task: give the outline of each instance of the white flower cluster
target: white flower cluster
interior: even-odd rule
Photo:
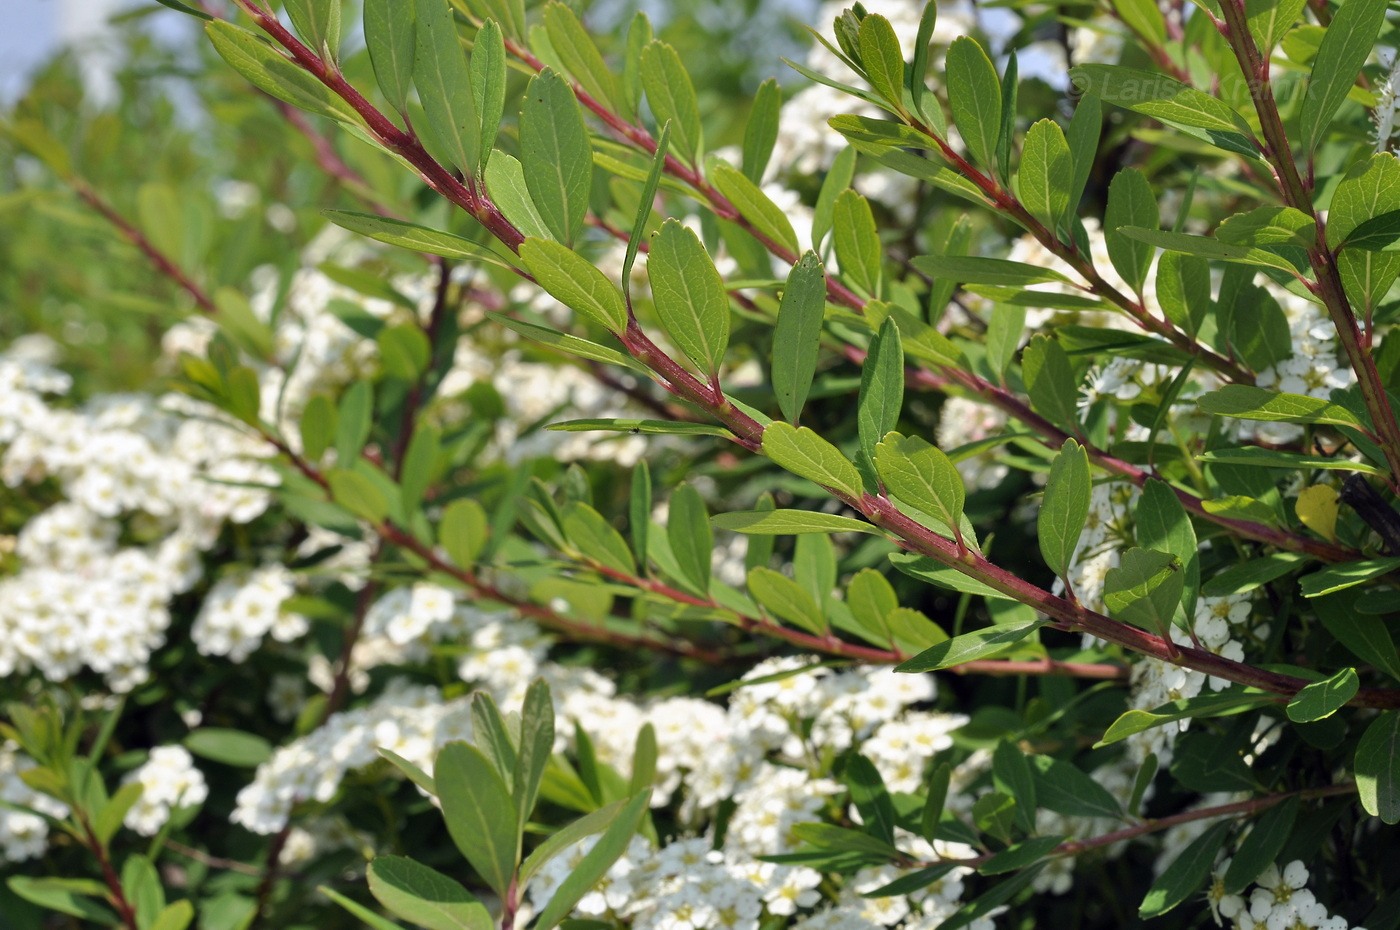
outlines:
[[[1336,328],[1324,311],[1310,302],[1277,288],[1270,288],[1270,292],[1278,301],[1289,321],[1293,355],[1260,372],[1257,381],[1258,386],[1266,389],[1327,399],[1333,389],[1346,388],[1355,382],[1355,374],[1348,365],[1338,363],[1338,345]],[[1304,434],[1301,427],[1286,423],[1239,421],[1242,435],[1252,435],[1268,443],[1284,444],[1296,441]]]
[[[242,662],[258,648],[264,636],[269,634],[279,642],[289,642],[302,636],[309,628],[309,621],[301,615],[282,610],[282,604],[294,594],[294,577],[289,569],[279,563],[258,568],[245,578],[225,578],[216,583],[206,597],[192,627],[192,637],[201,654],[228,656],[233,662]]]
[[[1231,861],[1227,857],[1216,866],[1207,896],[1217,925],[1221,925],[1223,917],[1234,930],[1349,930],[1349,922],[1343,917],[1329,914],[1328,910],[1306,886],[1310,874],[1303,862],[1295,859],[1281,870],[1274,864],[1270,864],[1247,896],[1225,893],[1224,877]],[[1359,926],[1351,930],[1365,930]]]
[[[35,766],[34,761],[16,749],[13,743],[0,744],[0,803],[0,840],[0,862],[18,862],[42,856],[48,845],[48,823],[41,814],[56,818],[66,817],[69,809],[63,804],[30,788],[21,778],[20,773]],[[20,808],[30,808],[36,814]]]
[[[103,396],[75,410],[51,405],[42,395],[68,390],[68,378],[45,365],[0,353],[0,476],[9,487],[53,479],[67,498],[34,517],[21,529],[16,547],[21,570],[0,582],[0,675],[37,669],[52,681],[66,680],[85,667],[102,674],[113,689],[127,690],[144,680],[150,654],[164,643],[170,598],[189,590],[203,574],[199,553],[213,545],[225,522],[248,522],[267,508],[269,493],[251,485],[274,484],[278,476],[260,461],[270,448],[226,422],[216,410],[183,397]],[[122,545],[125,533],[142,543]]]
[[[171,745],[152,749],[147,762],[126,776],[124,783],[139,782],[142,787],[141,794],[124,819],[125,826],[144,836],[153,836],[159,832],[175,810],[201,805],[207,797],[208,789],[202,772],[194,766],[191,754],[183,746]]]

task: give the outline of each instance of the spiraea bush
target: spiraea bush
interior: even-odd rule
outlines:
[[[0,693],[0,927],[734,930],[1003,927],[1400,928],[1400,652],[1400,434],[1396,278],[1400,275],[1399,40],[1385,0],[1114,0],[1100,4],[827,4],[806,39],[764,4],[723,3],[624,15],[622,5],[506,0],[250,0],[161,3],[193,16],[186,43],[152,43],[138,7],[105,40],[45,69],[5,118],[0,291]],[[96,54],[120,63],[103,103],[84,98],[77,75]]]

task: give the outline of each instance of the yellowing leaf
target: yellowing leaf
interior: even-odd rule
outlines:
[[[1304,489],[1300,494],[1295,505],[1295,512],[1304,525],[1331,541],[1336,542],[1335,528],[1338,514],[1338,495],[1335,489],[1328,485],[1314,485]]]

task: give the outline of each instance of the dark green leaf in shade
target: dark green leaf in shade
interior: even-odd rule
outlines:
[[[900,332],[893,318],[886,317],[870,344],[869,352],[862,369],[857,408],[858,434],[862,451],[868,459],[874,460],[877,446],[896,425],[903,405],[904,389],[904,354]]]
[[[649,569],[649,538],[651,523],[652,501],[652,483],[649,466],[643,458],[634,468],[630,488],[628,517],[633,550],[641,575],[645,576]]]
[[[476,36],[469,64],[470,77],[481,125],[477,175],[483,176],[496,141],[504,112],[507,75],[507,63],[502,30],[495,20],[488,19],[483,23]]]
[[[868,201],[856,191],[848,189],[841,191],[834,204],[833,215],[835,252],[844,277],[870,297],[878,296],[880,284],[882,249],[876,224]]]
[[[1400,163],[1393,154],[1385,151],[1353,166],[1336,188],[1327,214],[1326,237],[1328,248],[1337,249],[1362,223],[1400,209]],[[1360,317],[1379,304],[1400,274],[1400,255],[1356,249],[1341,249],[1336,260],[1345,290]]]
[[[1155,752],[1149,752],[1138,769],[1130,798],[1125,808],[1127,814],[1131,817],[1139,816],[1142,803],[1159,770],[1159,761]]]
[[[413,4],[395,0],[363,0],[363,29],[366,45],[377,82],[386,99],[399,113],[404,114],[412,83],[415,49],[415,21]]]
[[[595,886],[625,851],[647,809],[651,792],[648,790],[630,799],[609,825],[597,842],[559,886],[550,900],[541,911],[532,930],[551,930],[571,912],[579,900]]]
[[[795,424],[799,419],[816,370],[825,302],[825,276],[823,267],[814,252],[808,251],[793,268],[787,279],[780,304],[774,333],[771,366],[771,379],[780,409],[787,420]]]
[[[489,693],[482,691],[472,693],[471,706],[471,715],[476,746],[504,782],[512,783],[517,765],[517,737]]]
[[[635,122],[642,97],[642,79],[641,75],[643,51],[651,43],[654,33],[649,19],[644,12],[637,12],[633,16],[628,28],[626,38],[623,70],[620,83],[625,117]]]
[[[1025,329],[1026,307],[1004,303],[995,303],[992,308],[986,339],[987,359],[994,373],[1004,384],[1007,370],[1020,347],[1020,343]]]
[[[1065,577],[1087,521],[1091,490],[1091,476],[1087,451],[1073,439],[1068,439],[1052,463],[1037,520],[1037,530],[1040,550],[1047,565],[1057,576]]]
[[[446,744],[438,754],[433,774],[444,818],[453,841],[481,878],[501,897],[506,896],[520,858],[520,835],[517,829],[518,814],[511,790],[493,765],[477,747],[459,741]]]
[[[1362,806],[1368,813],[1391,825],[1400,822],[1400,711],[1391,710],[1383,713],[1371,722],[1357,747],[1354,768],[1358,791]]]
[[[1138,168],[1126,168],[1119,171],[1110,183],[1104,221],[1105,239],[1110,260],[1115,270],[1140,295],[1156,249],[1148,243],[1125,236],[1119,230],[1123,227],[1156,229],[1160,221],[1157,200],[1144,174]]]
[[[1039,862],[998,883],[972,901],[965,904],[951,916],[938,925],[939,930],[958,930],[986,916],[1000,907],[1030,885],[1045,866],[1045,862]]]
[[[814,511],[798,510],[757,510],[718,514],[710,519],[711,525],[716,528],[752,535],[786,535],[812,533],[856,532],[880,535],[882,531],[868,523],[854,518]]]
[[[1112,5],[1115,12],[1136,36],[1140,36],[1148,43],[1155,46],[1164,46],[1167,39],[1166,21],[1161,11],[1153,0],[1112,0]]]
[[[1375,617],[1361,614],[1356,609],[1357,591],[1346,591],[1341,593],[1313,600],[1313,605],[1318,617],[1328,632],[1359,659],[1380,669],[1395,679],[1400,680],[1400,659],[1388,627]]]
[[[755,184],[760,184],[772,154],[778,136],[779,114],[782,104],[782,91],[775,78],[769,78],[760,85],[749,113],[742,146],[742,169],[745,176]]]
[[[256,87],[277,99],[313,113],[354,125],[361,124],[360,118],[351,107],[318,80],[253,33],[220,19],[205,23],[205,30],[216,51],[231,67]]]
[[[921,811],[920,822],[921,835],[930,842],[934,840],[950,787],[952,768],[948,762],[941,762],[931,767],[926,786],[925,801]]]
[[[1200,584],[1200,568],[1197,538],[1188,514],[1174,490],[1164,482],[1157,479],[1147,479],[1135,513],[1137,542],[1146,549],[1169,553],[1180,560],[1184,572],[1183,607],[1188,623],[1195,615],[1195,605]]]
[[[1268,866],[1274,863],[1293,830],[1300,804],[1298,796],[1294,795],[1268,809],[1256,819],[1252,829],[1238,847],[1224,876],[1224,886],[1227,894],[1239,894],[1260,876]]]
[[[755,566],[748,571],[748,587],[750,593],[758,603],[777,618],[793,626],[819,636],[825,636],[828,631],[826,619],[819,606],[810,593],[795,581],[785,575],[762,566]]]
[[[562,244],[543,239],[528,238],[520,245],[519,256],[541,287],[571,309],[615,333],[625,330],[627,323],[626,307],[617,288],[595,265]]]
[[[618,83],[588,32],[568,4],[553,0],[544,6],[543,19],[551,47],[571,76],[587,94],[610,110],[618,109]]]
[[[896,816],[894,805],[881,776],[873,762],[863,755],[855,754],[847,762],[844,780],[850,791],[852,801],[860,815],[866,832],[888,844],[893,844],[895,836]]]
[[[1121,806],[1111,793],[1091,775],[1070,762],[1043,755],[1035,755],[1027,759],[1036,775],[1036,801],[1042,807],[1067,816],[1116,819],[1123,817]]]
[[[981,46],[973,38],[962,36],[953,41],[947,52],[944,76],[954,123],[958,129],[974,161],[985,169],[992,166],[1001,124],[1001,88],[996,69]]]
[[[1024,752],[1013,741],[1001,740],[993,752],[992,765],[994,784],[997,789],[1016,799],[1016,821],[1019,828],[1028,834],[1035,833],[1036,783],[1032,770]]]
[[[897,672],[923,672],[952,667],[971,661],[989,657],[1006,650],[1032,633],[1046,622],[1040,618],[993,626],[957,636],[936,645],[896,667]]]
[[[525,92],[519,127],[521,162],[531,199],[554,239],[571,246],[582,228],[588,209],[593,170],[592,149],[580,106],[565,78],[546,68],[532,78]]]
[[[861,20],[859,28],[859,44],[862,63],[871,88],[898,111],[903,112],[904,90],[905,86],[904,71],[905,65],[900,43],[890,22],[884,17],[877,14],[869,14]]]
[[[1372,51],[1377,33],[1385,21],[1388,0],[1347,0],[1334,15],[1324,34],[1313,63],[1307,91],[1303,98],[1299,114],[1302,154],[1309,158],[1356,81],[1359,73]]]
[[[1153,884],[1139,908],[1139,916],[1146,919],[1160,916],[1170,911],[1196,893],[1205,881],[1209,872],[1233,825],[1233,821],[1227,818],[1214,824],[1182,850]]]
[[[1025,136],[1017,179],[1017,185],[1020,199],[1029,212],[1053,233],[1069,209],[1070,185],[1074,178],[1074,167],[1069,147],[1061,127],[1051,119],[1042,119],[1032,125]]]
[[[807,427],[795,428],[784,422],[773,422],[763,432],[763,452],[776,463],[794,474],[830,488],[858,500],[864,495],[861,477],[855,466],[833,445]]]
[[[1173,554],[1141,548],[1132,548],[1123,553],[1120,566],[1108,570],[1104,584],[1104,604],[1113,617],[1167,638],[1175,611],[1180,602],[1184,584],[1184,574],[1181,560]]]
[[[1066,837],[1053,835],[1035,837],[1013,845],[991,857],[977,869],[979,874],[986,875],[1002,874],[1026,868],[1047,857],[1064,841]],[[1018,801],[1018,813],[1022,807]]]
[[[672,141],[678,155],[693,166],[699,166],[703,147],[703,134],[697,98],[691,79],[674,48],[663,41],[652,41],[644,49],[641,56],[640,78],[647,100],[659,125],[670,121],[672,125]]]
[[[860,628],[870,634],[874,642],[889,642],[892,635],[888,625],[888,618],[899,606],[898,598],[892,586],[882,573],[872,568],[866,568],[856,573],[848,585],[845,601]]]
[[[707,508],[698,491],[691,484],[683,484],[674,491],[670,498],[667,533],[671,551],[681,572],[681,579],[699,596],[708,596],[711,571],[711,557],[714,546]]]
[[[367,876],[370,891],[383,906],[398,916],[430,930],[490,930],[493,922],[485,906],[458,882],[424,864],[403,856],[378,856],[369,865]]]
[[[735,207],[741,216],[751,224],[758,233],[795,255],[799,248],[797,236],[787,215],[750,179],[743,173],[721,161],[716,161],[711,168],[711,182]]]
[[[1022,356],[1022,372],[1032,407],[1058,426],[1072,432],[1078,432],[1078,389],[1076,377],[1068,355],[1058,342],[1047,336],[1037,335],[1027,345]]]
[[[656,309],[668,336],[697,367],[708,376],[714,375],[723,359],[729,338],[729,300],[724,283],[704,247],[695,233],[674,219],[668,219],[651,242],[648,267]]]
[[[431,131],[453,163],[466,175],[474,175],[480,148],[480,118],[477,112],[468,66],[451,10],[446,0],[410,0],[415,16],[415,55],[413,79],[427,119],[427,125],[418,127],[419,131]]]
[[[364,905],[324,885],[317,886],[317,890],[336,903],[373,930],[404,930],[400,925],[391,921]],[[177,926],[165,927],[151,927],[146,930],[184,930],[185,923]],[[187,900],[176,903],[189,905]],[[190,914],[193,917],[193,908],[189,906]]]
[[[1202,594],[1209,597],[1224,597],[1249,591],[1285,575],[1307,561],[1307,556],[1299,553],[1278,552],[1232,565],[1206,582],[1202,589]]]
[[[1178,329],[1194,337],[1212,308],[1210,289],[1210,270],[1208,262],[1203,257],[1175,252],[1165,252],[1159,261],[1156,280],[1158,302],[1164,314]]]

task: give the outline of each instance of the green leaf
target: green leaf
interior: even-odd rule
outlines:
[[[1316,244],[1316,222],[1300,210],[1290,207],[1266,206],[1226,218],[1216,229],[1215,236],[1221,242],[1238,245],[1292,245],[1307,248]]]
[[[194,919],[194,907],[189,899],[169,903],[144,930],[185,930]]]
[[[653,205],[664,169],[670,138],[670,122],[663,125],[656,141],[656,146],[638,205],[637,212],[627,244],[622,274],[623,292],[630,302],[631,272],[653,210]]]
[[[1249,591],[1285,575],[1309,559],[1301,553],[1280,552],[1234,564],[1206,582],[1202,589],[1202,594],[1209,597],[1225,597]]]
[[[1278,468],[1293,470],[1306,470],[1313,469],[1358,472],[1384,477],[1387,473],[1384,469],[1366,462],[1358,462],[1335,457],[1281,451],[1262,447],[1247,446],[1212,450],[1196,456],[1196,460],[1211,463],[1239,464],[1255,467]]]
[[[1199,256],[1182,254],[1177,252],[1165,252],[1159,261],[1157,276],[1157,298],[1165,316],[1179,329],[1195,338],[1212,307],[1210,288],[1210,270],[1208,262]]]
[[[1245,10],[1248,27],[1255,41],[1256,47],[1266,60],[1271,57],[1273,50],[1286,33],[1298,23],[1307,0],[1245,0]]]
[[[1015,600],[1011,596],[953,567],[943,565],[929,558],[911,553],[896,552],[889,556],[890,562],[901,572],[924,582],[957,591],[999,600]]]
[[[572,911],[579,900],[596,885],[625,851],[647,808],[651,792],[647,790],[629,800],[593,847],[560,885],[533,925],[533,930],[551,930]]]
[[[1035,833],[1036,784],[1030,764],[1022,750],[1011,741],[1003,739],[999,741],[993,753],[992,764],[995,788],[1016,800],[1015,818],[1019,828],[1028,833]]]
[[[520,834],[517,829],[518,813],[511,791],[494,766],[477,747],[457,741],[447,743],[438,754],[433,774],[445,821],[454,843],[479,875],[498,895],[505,897],[520,859]]]
[[[920,814],[920,831],[922,836],[930,842],[934,840],[950,788],[952,769],[951,764],[945,761],[931,767],[926,785],[925,801]]]
[[[98,922],[106,926],[117,926],[121,921],[105,904],[91,898],[103,895],[104,891],[102,884],[85,880],[19,875],[12,875],[5,881],[9,889],[22,899],[45,908],[65,914]]]
[[[462,261],[487,262],[509,270],[512,266],[497,253],[486,247],[459,236],[400,220],[351,211],[325,210],[321,214],[337,225],[381,242],[407,249]]]
[[[123,785],[114,792],[108,802],[97,815],[92,828],[100,843],[107,844],[121,827],[126,815],[139,799],[143,791],[143,784],[137,780]]]
[[[756,510],[719,514],[710,518],[710,525],[716,528],[752,535],[786,535],[810,533],[858,532],[876,535],[883,535],[879,529],[866,522],[848,517],[814,511],[798,510]]]
[[[1181,560],[1173,554],[1134,547],[1123,553],[1121,565],[1107,571],[1104,586],[1104,604],[1113,617],[1166,637],[1183,591],[1184,577]]]
[[[1155,118],[1172,125],[1240,135],[1251,138],[1247,123],[1229,104],[1181,82],[1158,73],[1115,65],[1089,63],[1073,68],[1070,72],[1070,81],[1080,93],[1092,93],[1106,102]]]
[[[950,46],[946,56],[944,78],[954,121],[974,161],[986,169],[992,166],[1001,123],[1001,88],[996,69],[981,46],[972,38],[960,35]]]
[[[1091,475],[1087,451],[1073,439],[1067,439],[1052,464],[1037,519],[1037,530],[1040,550],[1047,565],[1057,576],[1065,577],[1088,519],[1091,489]]]
[[[643,52],[653,39],[654,32],[650,21],[645,13],[639,11],[633,15],[628,27],[625,47],[623,72],[621,78],[621,89],[625,113],[628,119],[636,122],[642,96],[642,81],[641,72]]]
[[[1256,821],[1253,828],[1240,844],[1232,859],[1224,877],[1226,894],[1239,894],[1262,874],[1278,857],[1292,832],[1300,804],[1299,796],[1293,795],[1265,811]]]
[[[553,235],[535,205],[525,180],[523,167],[517,159],[505,152],[496,151],[485,167],[484,179],[488,194],[500,212],[525,236],[552,240]]]
[[[425,333],[416,323],[383,327],[376,338],[382,365],[390,376],[409,382],[417,381],[426,370],[431,360],[431,345]]]
[[[477,32],[469,62],[469,72],[480,122],[480,147],[477,171],[479,177],[483,177],[495,144],[504,113],[507,72],[507,63],[502,30],[495,20],[487,18]]]
[[[630,489],[628,517],[634,552],[642,574],[647,575],[649,566],[649,538],[651,523],[652,501],[652,484],[650,470],[645,459],[641,459],[634,468]]]
[[[990,914],[1031,884],[1047,863],[1037,863],[996,885],[959,909],[951,916],[938,925],[939,930],[958,930],[983,918]]]
[[[421,788],[429,795],[436,797],[436,786],[431,776],[425,772],[415,764],[407,760],[390,750],[383,747],[377,747],[377,751],[415,784]]]
[[[707,508],[700,494],[692,485],[682,484],[671,495],[667,525],[668,541],[683,580],[700,596],[708,596],[711,571],[711,559],[714,546]]]
[[[1332,565],[1301,578],[1300,586],[1303,596],[1311,598],[1331,594],[1366,582],[1386,574],[1400,567],[1400,558],[1382,558]]]
[[[780,573],[762,566],[755,566],[749,570],[747,578],[749,592],[762,607],[779,619],[791,625],[819,636],[828,635],[828,626],[825,616],[811,594],[795,581]]]
[[[1400,821],[1400,711],[1391,710],[1383,713],[1370,724],[1358,744],[1354,764],[1354,769],[1360,801],[1365,811],[1390,826]]]
[[[416,20],[413,77],[428,124],[418,129],[432,132],[453,163],[467,176],[475,174],[480,148],[480,119],[477,112],[466,59],[449,5],[443,0],[410,0]]]
[[[1015,48],[1008,52],[1005,66],[1001,79],[1001,119],[995,156],[998,176],[1003,184],[1010,185],[1011,155],[1017,120],[1017,101],[1019,85],[1019,66]]]
[[[677,53],[671,45],[658,40],[648,43],[641,55],[641,82],[651,109],[659,125],[671,121],[673,143],[679,155],[693,166],[700,167],[703,148],[703,133],[697,98],[692,82]]]
[[[835,201],[833,209],[834,244],[842,275],[868,296],[879,296],[882,256],[883,252],[872,210],[867,200],[854,190],[847,189],[841,192]]]
[[[1214,824],[1182,851],[1154,882],[1139,908],[1139,916],[1146,919],[1160,916],[1170,911],[1196,893],[1204,882],[1233,825],[1232,820],[1227,818]]]
[[[374,481],[359,472],[348,469],[336,468],[327,473],[332,499],[337,503],[352,513],[373,524],[381,524],[389,514],[389,501]]]
[[[1098,96],[1090,94],[1081,96],[1076,106],[1066,134],[1071,156],[1072,175],[1068,187],[1069,195],[1063,221],[1065,228],[1072,227],[1092,170],[1097,160],[1100,137],[1102,129],[1102,107]],[[1149,223],[1156,226],[1157,221],[1155,217]]]
[[[627,311],[621,295],[614,284],[593,264],[560,243],[531,237],[521,243],[519,253],[528,270],[548,293],[575,311],[616,334],[626,329]]]
[[[1376,155],[1354,166],[1337,186],[1328,211],[1326,233],[1328,248],[1337,249],[1363,222],[1400,209],[1400,162],[1389,152]],[[1367,307],[1374,309],[1382,300],[1400,274],[1400,255],[1345,248],[1336,257],[1345,290],[1360,316]]]
[[[1047,621],[1035,619],[997,625],[957,636],[936,645],[896,667],[898,672],[924,672],[953,667],[971,661],[989,657],[1004,651],[1042,626]]]
[[[1188,623],[1195,617],[1195,607],[1200,581],[1200,567],[1197,537],[1186,510],[1174,490],[1164,482],[1157,479],[1147,479],[1135,512],[1137,543],[1146,549],[1169,553],[1179,558],[1183,571],[1185,601],[1181,601]]]
[[[727,349],[729,336],[729,300],[724,283],[696,234],[673,219],[668,219],[651,242],[648,268],[656,310],[668,335],[688,358],[707,376],[715,375]]]
[[[822,255],[828,254],[823,250],[824,240],[832,228],[835,204],[840,194],[850,187],[853,178],[857,151],[849,145],[837,154],[823,181],[813,213],[812,243],[815,250]]]
[[[1013,845],[1002,851],[993,855],[976,870],[983,875],[1003,874],[1024,869],[1049,856],[1067,838],[1053,835],[1035,837]],[[1018,802],[1018,813],[1021,808]]]
[[[1006,372],[1018,351],[1025,328],[1026,307],[1003,303],[997,303],[992,306],[986,337],[987,360],[995,375],[1005,384]]]
[[[463,568],[471,568],[486,545],[489,530],[488,519],[482,506],[474,499],[462,498],[454,501],[444,510],[439,526],[438,536],[443,548],[454,563]]]
[[[1022,373],[1032,408],[1063,429],[1074,432],[1079,432],[1078,393],[1077,379],[1068,355],[1058,342],[1044,335],[1035,335],[1025,349],[1022,356]]]
[[[792,268],[783,291],[774,332],[771,365],[771,379],[775,395],[785,418],[795,424],[799,418],[814,376],[819,352],[825,302],[825,273],[815,252],[809,251]]]
[[[285,0],[284,7],[296,31],[310,50],[319,55],[324,55],[333,60],[337,54],[341,33],[340,0]]]
[[[893,845],[897,818],[893,802],[878,770],[873,763],[864,755],[857,754],[850,757],[846,765],[844,780],[850,791],[851,800],[860,814],[866,833],[888,844]]]
[[[888,433],[895,428],[903,405],[904,387],[904,353],[899,329],[892,317],[886,317],[870,344],[868,355],[863,365],[857,407],[858,434],[862,452],[870,461],[875,458],[878,446]]]
[[[650,788],[656,780],[658,749],[654,726],[648,722],[639,730],[633,753],[633,759],[629,785],[629,791],[635,794]]]
[[[620,366],[644,375],[649,374],[647,369],[630,357],[616,350],[605,347],[584,339],[518,320],[487,310],[486,317],[534,341],[574,356]],[[617,421],[599,420],[600,423]]]
[[[711,181],[721,194],[733,204],[743,218],[749,221],[758,232],[786,250],[795,254],[799,249],[798,239],[786,214],[747,176],[724,162],[715,161],[710,172]]]
[[[1069,185],[1073,181],[1074,169],[1068,144],[1060,127],[1052,119],[1043,119],[1034,123],[1028,131],[1024,140],[1017,182],[1020,199],[1029,212],[1053,233],[1069,209],[1070,193]]]
[[[867,79],[872,89],[901,113],[904,109],[905,65],[900,43],[890,22],[884,17],[877,14],[869,14],[861,20],[858,34],[861,57]]]
[[[413,75],[415,48],[415,21],[413,4],[395,0],[363,0],[363,33],[377,83],[388,101],[401,114],[405,113]]]
[[[1053,282],[1071,283],[1069,279],[1057,271],[1025,263],[1000,259],[971,256],[933,255],[921,255],[912,259],[911,264],[917,269],[935,277],[945,278],[961,283],[1016,286],[1021,287],[1036,283]]]
[[[127,856],[122,866],[120,882],[122,891],[126,898],[134,907],[138,927],[147,927],[166,906],[166,898],[160,875],[151,859],[141,853],[134,853]],[[105,845],[110,838],[110,834],[101,840]],[[134,782],[123,787],[131,787]],[[106,816],[105,810],[101,813]]]
[[[1124,713],[1112,724],[1097,744],[1096,748],[1117,742],[1129,736],[1160,726],[1181,720],[1233,715],[1276,701],[1276,696],[1258,690],[1235,687],[1225,691],[1200,697],[1176,699],[1151,711],[1131,710]]]
[[[1377,667],[1393,678],[1400,679],[1400,657],[1387,626],[1376,618],[1359,613],[1355,608],[1356,591],[1330,596],[1325,600],[1313,601],[1314,609],[1326,630],[1358,658]]]
[[[911,99],[915,113],[927,121],[932,122],[925,107],[925,99],[927,95],[926,77],[928,65],[929,48],[937,18],[937,5],[935,0],[929,0],[922,11],[914,48],[914,55],[912,66],[906,74],[911,93]],[[934,100],[928,108],[937,111],[938,122],[942,122],[941,104]]]
[[[194,755],[227,765],[243,768],[253,768],[267,761],[272,756],[272,746],[265,738],[236,729],[205,727],[192,731],[181,742]]]
[[[1350,701],[1360,688],[1356,669],[1346,668],[1324,680],[1312,683],[1300,690],[1287,707],[1287,714],[1292,721],[1302,723],[1325,719]]]
[[[333,402],[326,395],[316,394],[309,400],[300,419],[300,431],[305,459],[313,463],[318,462],[330,445],[335,435],[337,418]]]
[[[547,430],[573,432],[596,431],[610,431],[637,434],[663,434],[689,436],[708,436],[733,440],[734,434],[727,429],[713,424],[673,421],[615,418],[565,420],[548,426]]]
[[[582,838],[601,832],[609,826],[621,811],[626,802],[619,800],[591,812],[565,825],[544,839],[523,862],[519,870],[518,887],[524,887],[537,872],[552,859]]]
[[[588,209],[593,169],[592,147],[580,107],[566,79],[546,67],[531,80],[525,92],[519,128],[522,169],[531,199],[554,239],[571,246],[581,231]]]
[[[1036,775],[1036,800],[1042,807],[1067,816],[1116,819],[1123,817],[1122,809],[1116,798],[1091,775],[1070,762],[1043,755],[1034,755],[1028,760]]]
[[[544,7],[543,20],[552,48],[560,61],[583,90],[610,110],[618,110],[618,80],[611,72],[591,36],[568,5],[552,0]]]
[[[218,54],[236,71],[260,90],[279,100],[310,112],[353,125],[361,123],[359,115],[344,101],[318,80],[253,33],[220,19],[214,19],[205,24],[205,31]]]
[[[528,817],[535,808],[544,774],[552,756],[555,731],[555,714],[549,685],[542,679],[535,679],[528,688],[522,704],[519,747],[512,779],[512,794],[518,814],[517,831],[523,834]]]
[[[1279,255],[1261,248],[1242,245],[1232,245],[1213,238],[1148,228],[1125,226],[1119,228],[1121,234],[1156,247],[1208,259],[1232,262],[1281,270],[1291,275],[1298,275],[1298,270],[1291,262]]]
[[[897,857],[900,851],[894,846],[865,832],[854,829],[821,822],[803,822],[791,826],[791,834],[795,839],[812,844],[824,849],[854,852],[873,859],[886,860]]]
[[[317,886],[317,890],[342,907],[364,923],[373,930],[404,930],[401,926],[385,918],[369,908],[326,886]],[[163,928],[163,930],[177,930],[177,928]],[[188,901],[177,902],[189,905]]]
[[[877,446],[873,458],[876,469],[886,488],[901,500],[942,521],[958,541],[962,542],[960,529],[966,493],[960,473],[945,453],[918,436],[905,437],[892,431]]]
[[[760,85],[750,110],[742,147],[742,167],[744,175],[755,184],[760,184],[772,154],[778,136],[782,91],[775,78],[769,78]]]
[[[1372,50],[1378,33],[1385,20],[1388,0],[1347,0],[1340,7],[1328,25],[1314,60],[1306,94],[1299,111],[1302,154],[1309,158],[1341,105],[1356,82],[1358,74]]]
[[[1272,392],[1252,386],[1234,384],[1203,395],[1197,399],[1197,404],[1205,413],[1250,420],[1284,422],[1302,424],[1312,423],[1356,427],[1365,427],[1359,417],[1346,408],[1323,399],[1302,395]]]
[[[367,873],[369,889],[378,901],[397,916],[431,930],[490,930],[493,922],[487,908],[461,884],[424,864],[403,856],[378,856],[370,863]]]
[[[1105,239],[1110,261],[1114,268],[1136,293],[1141,295],[1156,249],[1148,243],[1127,237],[1120,232],[1121,227],[1156,229],[1160,222],[1158,204],[1150,184],[1138,168],[1126,168],[1118,171],[1110,183],[1104,220]]]
[[[809,428],[795,428],[784,422],[774,422],[764,429],[762,447],[764,454],[786,470],[860,501],[864,493],[860,474],[852,463],[835,447]]]
[[[1112,5],[1118,17],[1137,35],[1141,36],[1152,45],[1161,46],[1166,44],[1167,36],[1167,29],[1164,16],[1153,0],[1113,0]]]
[[[563,510],[563,530],[573,546],[589,560],[628,576],[636,575],[636,567],[631,552],[621,534],[594,508],[579,502],[570,502]]]
[[[893,588],[883,574],[873,568],[865,568],[858,572],[851,581],[847,589],[846,602],[861,629],[871,634],[874,641],[888,642],[892,636],[887,619],[900,605]]]

